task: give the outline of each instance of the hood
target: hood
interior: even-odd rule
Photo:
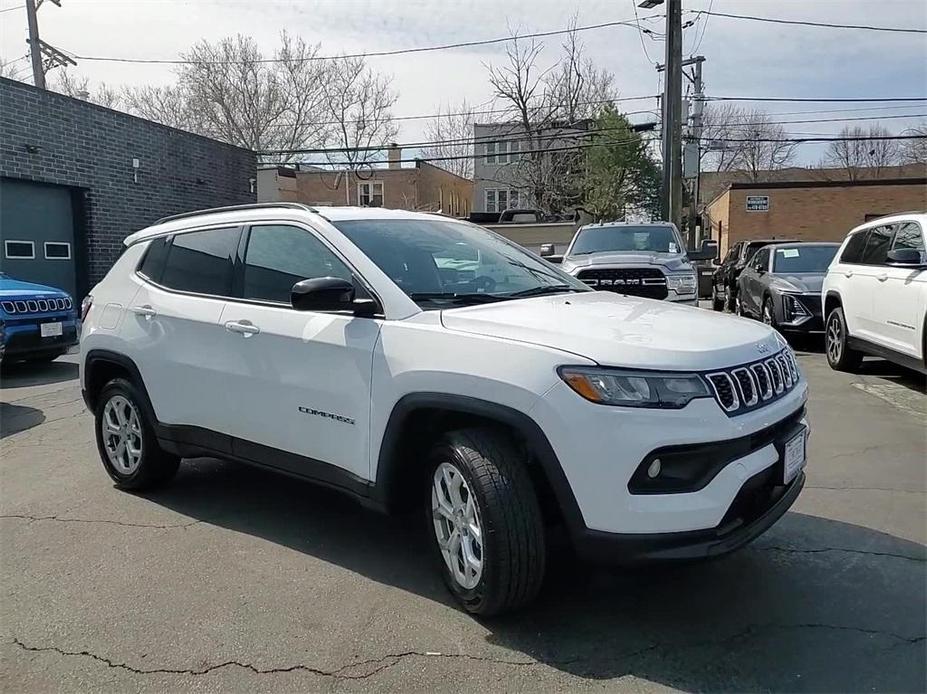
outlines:
[[[5,298],[42,298],[66,296],[66,292],[53,287],[27,282],[6,277],[0,279],[0,297]]]
[[[820,293],[822,289],[825,273],[801,273],[799,274],[772,274],[771,279],[771,286],[786,291],[806,293]]]
[[[694,307],[679,306],[669,302],[623,296],[610,292],[589,292],[509,301],[442,311],[442,323],[448,329],[540,345],[572,353],[604,365],[649,369],[690,370],[706,370],[731,366],[756,360],[779,348],[775,331],[759,322]]]
[[[687,256],[676,253],[670,253],[626,251],[622,252],[602,252],[585,255],[569,256],[564,258],[561,267],[568,271],[600,266],[618,266],[622,265],[637,266],[660,266],[668,272],[691,270],[692,268]]]

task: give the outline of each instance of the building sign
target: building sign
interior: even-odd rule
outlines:
[[[746,196],[746,211],[769,211],[769,196]]]

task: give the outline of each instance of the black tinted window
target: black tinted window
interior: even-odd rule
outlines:
[[[184,233],[174,236],[170,246],[160,284],[172,289],[221,296],[230,296],[232,291],[233,264],[239,241],[239,228],[222,228],[199,232]]]
[[[306,230],[285,225],[252,226],[246,252],[244,276],[244,298],[266,300],[289,303],[292,286],[301,280],[323,277],[338,277],[351,281],[352,273],[322,242]]]
[[[865,248],[863,252],[862,263],[872,265],[880,265],[885,263],[891,242],[893,228],[889,225],[876,227],[870,230]]]
[[[762,249],[757,252],[752,260],[751,265],[755,268],[764,270],[768,268],[769,256],[769,249]]]
[[[168,241],[168,237],[162,237],[156,239],[151,242],[138,269],[141,274],[155,282],[160,282],[169,246]]]
[[[840,262],[847,263],[861,263],[869,232],[866,230],[852,235],[849,239],[840,257]]]
[[[898,225],[895,235],[892,247],[894,249],[911,249],[920,251],[922,254],[925,250],[925,244],[920,226],[915,222],[906,222]]]

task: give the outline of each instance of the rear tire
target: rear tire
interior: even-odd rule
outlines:
[[[849,372],[857,371],[862,361],[862,353],[850,348],[847,341],[849,335],[842,307],[836,307],[828,314],[825,326],[825,348],[828,363],[832,369]]]
[[[445,582],[454,596],[468,612],[485,616],[497,615],[521,607],[534,599],[543,583],[546,563],[545,534],[540,506],[526,467],[527,462],[508,437],[499,432],[486,429],[466,429],[449,433],[429,451],[425,507],[430,538]]]
[[[122,378],[110,380],[98,396],[95,412],[95,425],[98,450],[105,470],[120,489],[138,491],[154,488],[169,481],[176,474],[180,461],[179,457],[165,452],[158,443],[153,426],[146,413],[144,396],[135,384]]]

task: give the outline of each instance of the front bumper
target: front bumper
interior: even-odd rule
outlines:
[[[565,384],[556,384],[528,413],[546,435],[563,474],[568,492],[557,496],[575,501],[575,511],[567,518],[571,535],[578,546],[599,535],[637,536],[646,545],[655,536],[673,535],[680,539],[679,533],[719,533],[738,497],[756,476],[781,468],[781,443],[795,426],[810,428],[803,410],[807,397],[807,383],[803,378],[791,391],[765,406],[733,416],[726,415],[714,399],[696,399],[680,410],[658,410],[602,406],[583,400]],[[722,461],[696,484],[681,491],[632,492],[629,486],[639,466],[657,451],[687,449],[717,450]]]
[[[79,340],[79,334],[76,320],[58,321],[63,323],[61,336],[41,337],[40,323],[36,322],[25,323],[9,321],[6,322],[3,340],[3,357],[8,358],[12,357],[35,356],[64,352],[70,347],[77,344]]]

